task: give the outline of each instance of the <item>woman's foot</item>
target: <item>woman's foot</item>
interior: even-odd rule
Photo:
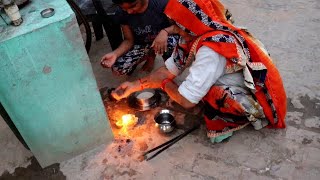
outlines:
[[[219,143],[228,139],[233,135],[233,132],[229,132],[229,133],[222,135],[216,137],[210,138],[211,143]]]

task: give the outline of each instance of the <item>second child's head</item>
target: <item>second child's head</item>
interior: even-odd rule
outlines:
[[[125,11],[129,14],[137,14],[145,12],[148,6],[148,0],[112,0],[113,3],[118,5]]]

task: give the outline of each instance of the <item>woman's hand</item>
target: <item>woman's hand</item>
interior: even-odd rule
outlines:
[[[123,83],[113,91],[112,90],[111,96],[117,100],[120,100],[127,97],[132,93],[140,90],[141,89],[140,82],[138,81],[128,82],[128,81]]]
[[[151,46],[154,49],[155,53],[162,55],[163,53],[167,51],[167,44],[168,36],[168,32],[164,30],[161,30],[153,42]]]
[[[101,61],[101,65],[106,68],[108,68],[112,67],[112,66],[115,62],[118,57],[117,56],[114,52],[111,52],[106,54],[102,57]]]
[[[116,99],[116,100],[120,100],[127,97],[132,93],[147,88],[160,88],[162,83],[163,79],[169,78],[170,79],[174,79],[175,76],[168,71],[165,66],[159,68],[159,69],[145,77],[138,80],[132,82],[128,82],[128,81],[123,83],[118,87],[111,93],[112,97]]]

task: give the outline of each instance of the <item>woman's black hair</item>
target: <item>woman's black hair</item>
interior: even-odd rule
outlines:
[[[132,3],[136,1],[137,0],[112,0],[113,3],[119,5],[125,3]]]

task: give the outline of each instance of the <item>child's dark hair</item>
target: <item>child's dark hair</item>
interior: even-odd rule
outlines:
[[[125,3],[132,3],[136,1],[137,0],[112,0],[113,3],[119,5]]]

